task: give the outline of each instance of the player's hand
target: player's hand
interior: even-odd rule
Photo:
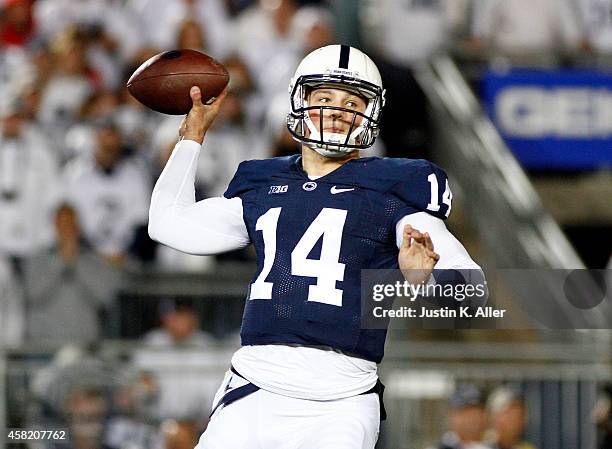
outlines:
[[[432,240],[427,232],[423,233],[409,225],[405,225],[403,233],[403,240],[398,257],[399,267],[403,274],[406,280],[412,284],[417,284],[426,282],[429,278],[434,267],[439,259],[439,255],[434,252],[434,248]]]
[[[219,113],[220,107],[228,92],[227,86],[221,94],[212,101],[210,101],[206,104],[202,103],[202,97],[200,89],[196,86],[193,86],[190,91],[190,95],[192,102],[192,107],[190,111],[182,121],[179,131],[179,135],[182,139],[193,140],[202,144],[204,136]]]

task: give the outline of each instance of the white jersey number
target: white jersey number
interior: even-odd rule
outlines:
[[[249,299],[271,299],[272,293],[273,283],[264,281],[269,274],[273,266],[276,250],[276,231],[279,217],[282,208],[270,208],[264,215],[259,217],[256,223],[256,231],[263,231],[264,247],[264,264],[261,272],[255,282],[251,284],[250,289]]]
[[[439,198],[438,181],[435,173],[431,173],[427,178],[430,184],[431,190],[431,198],[430,203],[426,206],[428,210],[436,212],[440,210]],[[452,193],[448,183],[448,179],[446,179],[445,190],[443,194],[442,199],[443,204],[448,206],[446,211],[445,216],[448,217],[450,213],[452,205]]]
[[[310,225],[297,244],[291,254],[291,274],[298,276],[315,277],[318,283],[310,286],[307,300],[338,306],[342,306],[342,290],[336,288],[336,282],[344,279],[345,264],[339,263],[342,234],[347,214],[346,210],[330,208],[324,208]],[[249,299],[271,299],[273,283],[265,281],[273,266],[276,253],[276,233],[278,222],[282,208],[271,208],[257,220],[255,229],[263,231],[264,247],[264,264],[261,272],[255,282],[251,285]],[[311,259],[307,257],[321,237],[322,241],[321,255],[319,259]]]

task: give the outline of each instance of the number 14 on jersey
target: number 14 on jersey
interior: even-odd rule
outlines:
[[[341,209],[323,208],[302,236],[291,253],[291,275],[317,278],[316,284],[309,286],[308,296],[307,300],[341,307],[343,290],[336,288],[336,282],[344,279],[345,264],[339,263],[343,229],[346,221],[347,211]],[[273,268],[276,255],[277,231],[278,222],[282,211],[282,206],[270,209],[256,221],[256,231],[262,231],[264,243],[264,263],[261,272],[255,281],[250,286],[249,299],[272,299],[273,282],[267,282],[266,279]],[[322,243],[320,259],[311,259],[307,257],[322,236]]]

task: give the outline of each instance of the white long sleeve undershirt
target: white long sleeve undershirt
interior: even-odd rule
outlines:
[[[187,253],[199,255],[211,255],[242,248],[250,243],[249,236],[242,215],[242,203],[240,198],[229,199],[222,197],[214,197],[195,202],[195,174],[201,145],[195,141],[183,140],[176,145],[169,160],[155,185],[150,205],[148,230],[151,238],[163,244]]]

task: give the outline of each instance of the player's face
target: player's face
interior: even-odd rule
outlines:
[[[328,106],[346,109],[348,111],[343,111],[331,109],[323,109],[323,132],[342,134],[346,134],[355,130],[362,121],[362,117],[349,111],[353,111],[364,113],[367,105],[364,98],[352,92],[334,88],[317,88],[312,91],[309,96],[308,101],[309,106]],[[317,130],[321,133],[320,122],[321,109],[314,109],[309,111],[309,115]]]

